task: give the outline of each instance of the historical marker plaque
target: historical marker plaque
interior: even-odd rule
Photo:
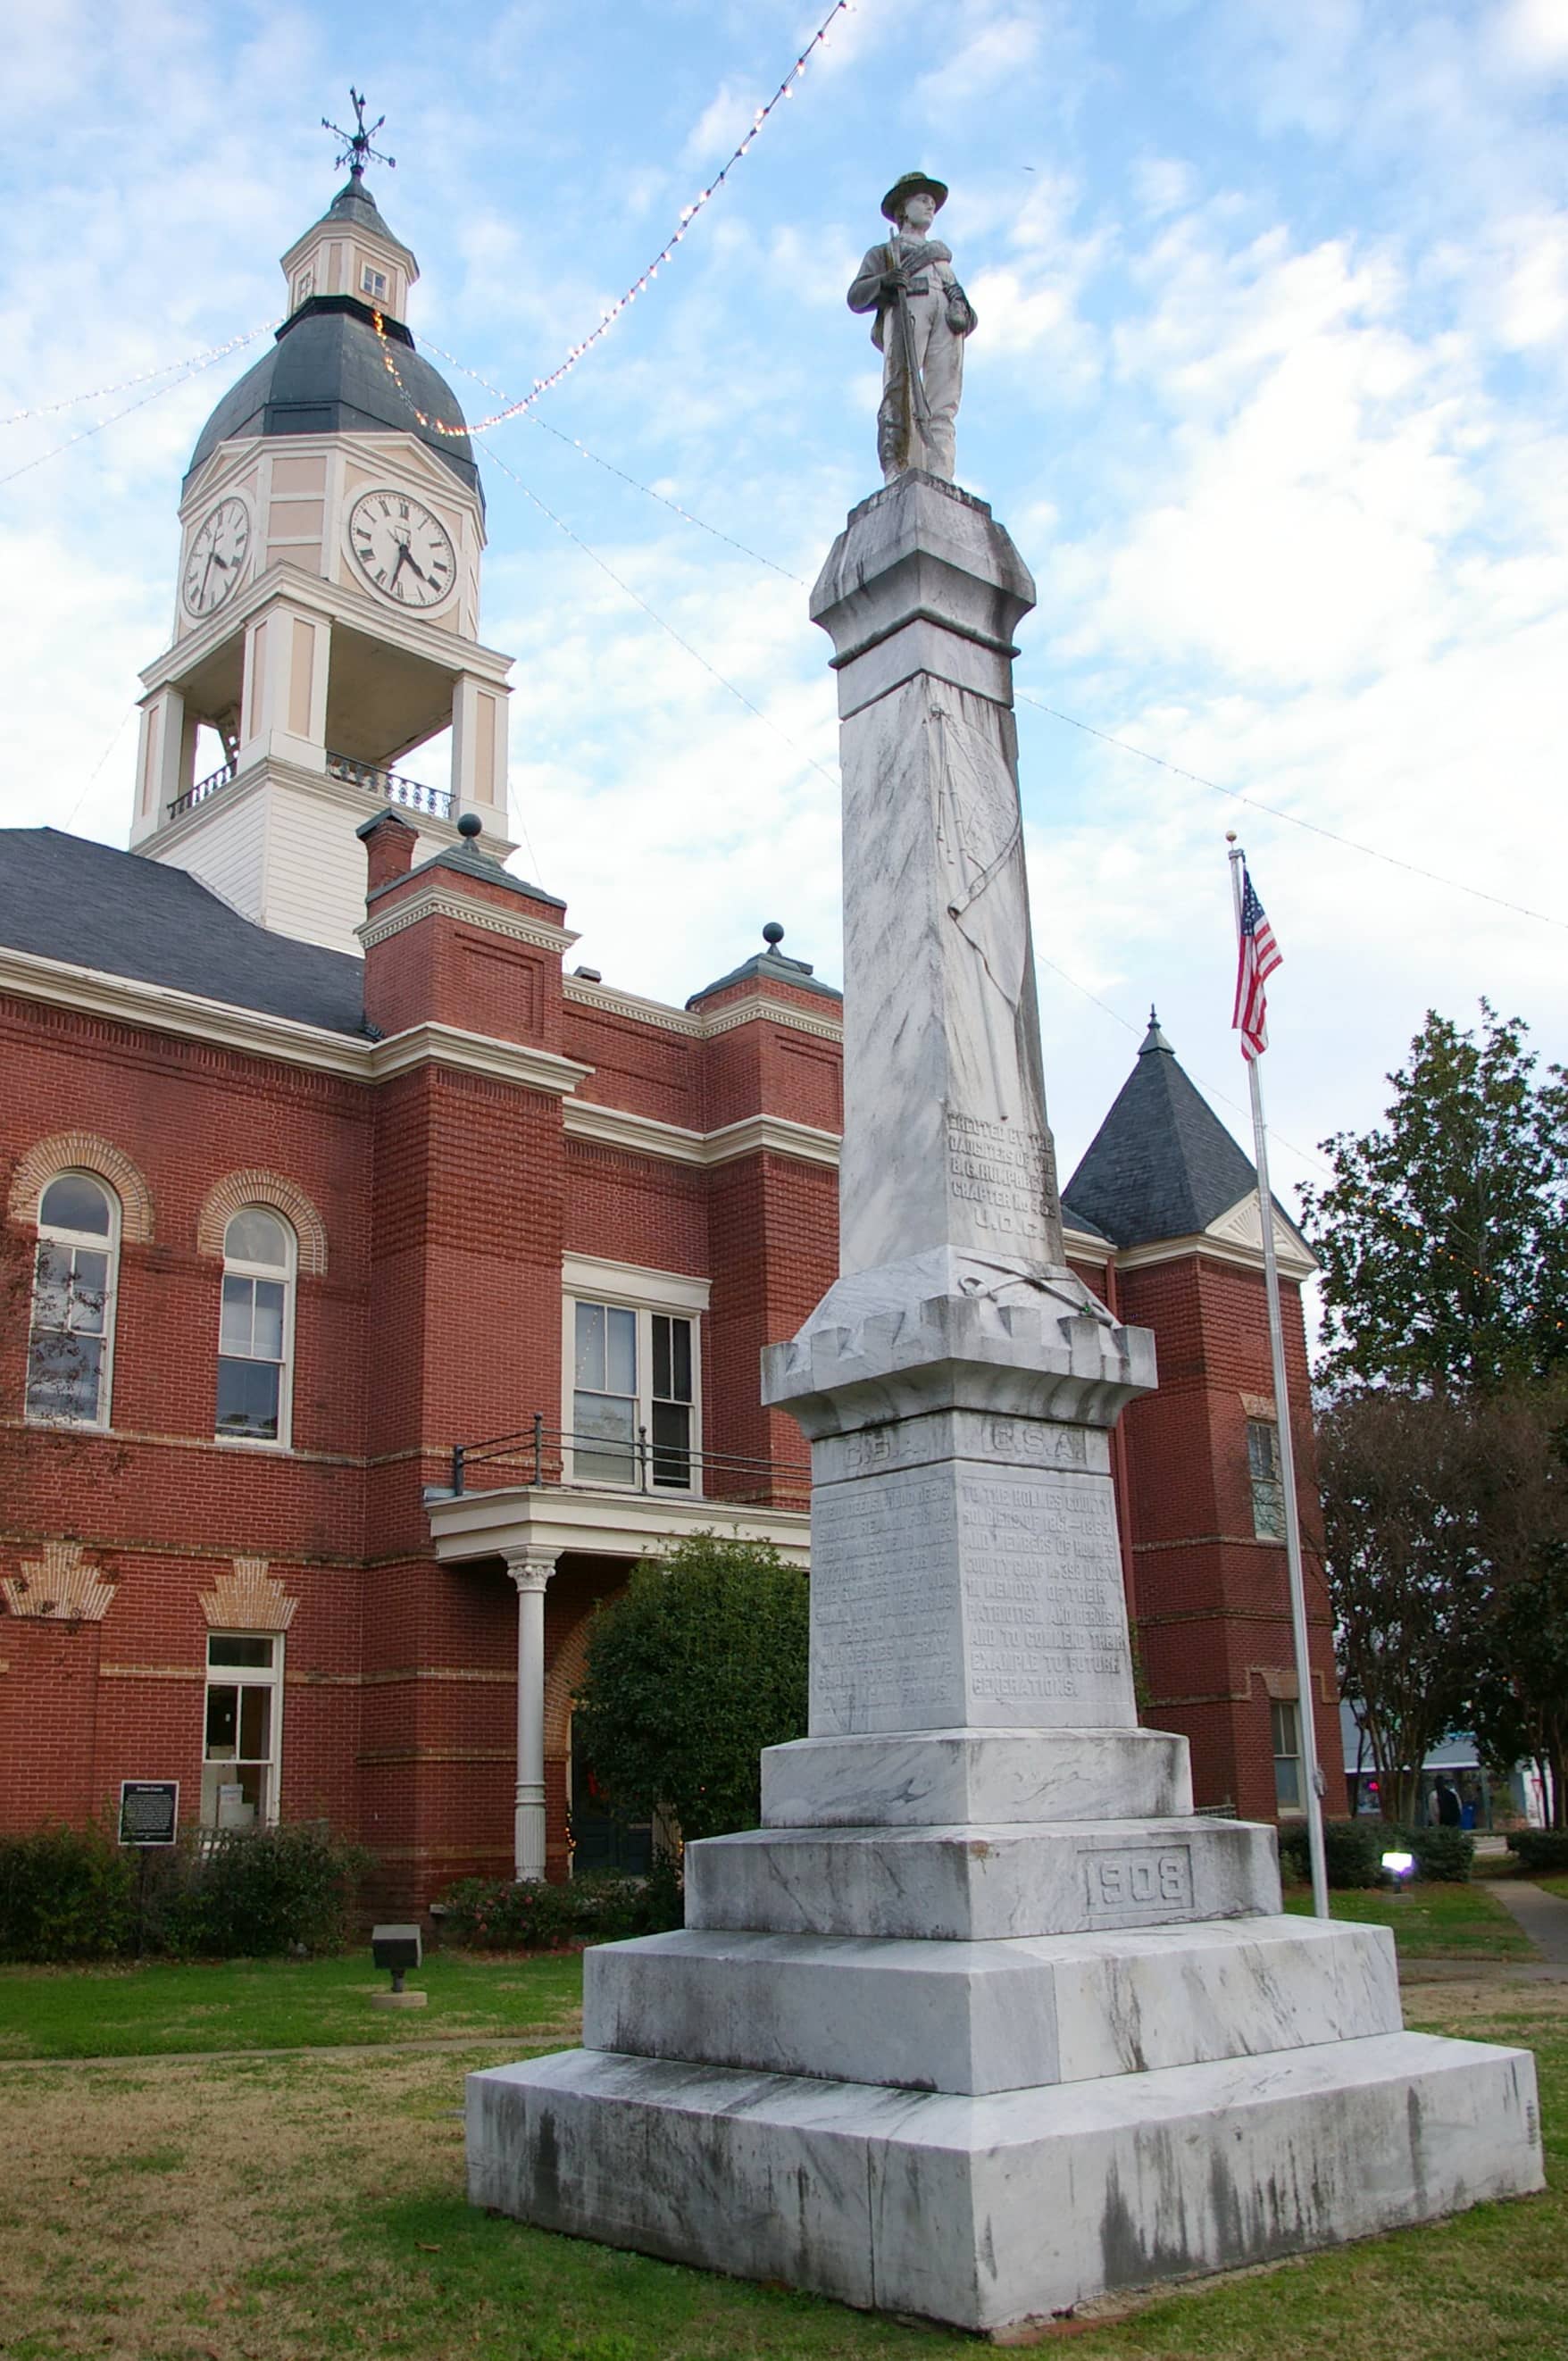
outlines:
[[[119,1840],[122,1846],[143,1848],[174,1845],[177,1839],[180,1783],[176,1781],[147,1781],[126,1780],[121,1783]]]

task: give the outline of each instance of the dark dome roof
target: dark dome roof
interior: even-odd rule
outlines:
[[[387,368],[371,311],[350,296],[312,297],[278,331],[274,347],[233,387],[213,412],[195,445],[186,480],[227,438],[344,432],[412,432],[467,488],[483,496],[468,437],[442,434],[420,423],[409,404],[449,424],[464,423],[458,401],[440,374],[416,353],[406,328],[389,320],[384,325],[406,396]]]

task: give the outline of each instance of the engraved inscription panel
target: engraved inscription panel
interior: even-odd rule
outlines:
[[[950,1473],[917,1470],[863,1475],[855,1482],[817,1489],[812,1502],[811,1727],[814,1732],[933,1727],[962,1720],[955,1490]]]
[[[1091,1852],[1081,1857],[1086,1912],[1094,1919],[1113,1918],[1130,1913],[1146,1914],[1153,1909],[1189,1914],[1193,1906],[1190,1847],[1177,1845]]]
[[[949,1109],[947,1118],[948,1185],[949,1197],[967,1207],[976,1231],[1033,1240],[1041,1234],[1047,1202],[1054,1212],[1054,1178],[1047,1137]]]
[[[1129,1726],[1135,1720],[1125,1609],[1112,1487],[1108,1477],[1063,1476],[1047,1469],[1006,1473],[970,1460],[958,1467],[959,1554],[965,1598],[967,1677],[970,1711],[988,1720],[1006,1716],[1025,1724]]]

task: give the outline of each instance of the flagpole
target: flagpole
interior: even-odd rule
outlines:
[[[1266,1141],[1258,1057],[1247,1058],[1260,1224],[1262,1236],[1291,1607],[1314,1915],[1327,1920],[1329,1910],[1322,1807],[1323,1780],[1319,1761],[1310,1657],[1300,1532]],[[1242,947],[1244,851],[1232,836],[1228,837],[1238,953]]]

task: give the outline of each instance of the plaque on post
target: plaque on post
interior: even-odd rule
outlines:
[[[139,1849],[173,1846],[177,1839],[180,1782],[176,1781],[124,1780],[121,1784],[119,1841],[122,1846]]]

